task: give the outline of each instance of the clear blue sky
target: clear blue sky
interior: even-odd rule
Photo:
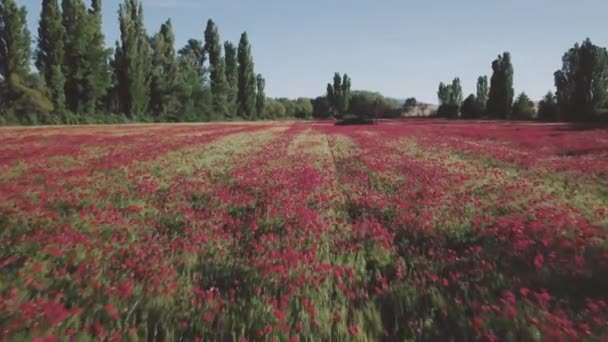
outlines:
[[[608,46],[608,0],[461,0],[412,1],[404,0],[215,0],[144,0],[146,25],[150,33],[156,31],[165,19],[172,18],[179,47],[189,38],[202,39],[206,19],[213,18],[219,27],[222,40],[238,41],[241,31],[248,31],[258,71],[267,78],[267,95],[275,97],[317,96],[323,93],[334,72],[348,72],[353,81],[353,88],[379,91],[388,96],[402,98],[414,96],[423,101],[435,103],[437,86],[440,81],[449,81],[457,75],[461,78],[465,94],[474,92],[476,79],[479,75],[491,73],[491,62],[501,51],[511,51],[515,72],[515,92],[525,91],[534,99],[538,99],[549,90],[553,90],[553,72],[560,67],[562,54],[577,41],[590,37],[595,44]],[[113,47],[118,35],[117,14],[119,0],[105,0],[104,5],[104,27],[107,45]],[[16,0],[28,7],[32,32],[35,36],[41,0]]]

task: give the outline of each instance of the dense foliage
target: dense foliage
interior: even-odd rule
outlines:
[[[489,93],[489,89],[488,80],[487,76],[481,76],[478,78],[477,85],[477,89],[476,98],[477,104],[482,113],[485,112],[487,105]]]
[[[487,111],[491,117],[495,118],[504,119],[511,118],[514,96],[513,81],[513,67],[511,61],[511,54],[505,51],[502,55],[499,55],[497,59],[493,61],[492,66],[493,73],[490,82],[490,87],[487,105]]]
[[[563,64],[562,69],[555,73],[556,96],[562,118],[568,120],[592,120],[599,114],[606,111],[608,96],[608,53],[606,49],[595,45],[588,39],[581,44],[577,44],[565,53],[562,60]]]
[[[51,0],[43,0],[35,52],[31,51],[31,36],[27,27],[25,6],[18,6],[14,0],[0,0],[0,124],[35,124],[116,123],[131,121],[182,122],[265,118],[265,79],[254,72],[253,57],[246,33],[242,36],[237,53],[235,45],[228,41],[221,45],[218,28],[212,20],[208,21],[203,42],[192,38],[180,51],[175,52],[175,36],[170,19],[166,21],[157,33],[149,35],[144,26],[143,3],[139,0],[123,0],[118,11],[120,38],[113,51],[106,47],[102,30],[101,1],[93,0],[88,7],[83,0]],[[38,72],[34,73],[30,70],[32,59]]]
[[[462,87],[459,78],[455,78],[451,84],[440,83],[438,91],[439,107],[437,114],[439,117],[454,118],[458,116],[463,99]]]
[[[525,92],[522,92],[515,100],[513,104],[512,113],[512,118],[517,120],[528,119],[532,119],[535,114],[535,107],[534,102],[530,100],[530,99]]]
[[[336,118],[341,119],[346,113],[347,115],[350,108],[351,94],[351,80],[346,73],[342,77],[339,73],[335,73],[333,81],[333,84],[329,83],[327,85],[327,91],[326,96],[330,105],[331,115]]]
[[[396,107],[392,101],[376,93],[351,91],[351,78],[336,72],[332,83],[328,84],[324,95],[313,99],[266,99],[266,79],[255,71],[253,53],[247,32],[242,33],[238,46],[229,41],[221,42],[218,26],[209,18],[201,40],[190,38],[186,45],[176,51],[175,36],[170,19],[162,24],[158,32],[149,34],[144,27],[143,1],[139,0],[123,0],[118,9],[118,24],[120,36],[113,49],[106,48],[102,31],[101,0],[41,0],[41,12],[34,42],[27,26],[27,11],[14,0],[0,0],[0,124],[57,124],[143,122],[194,122],[216,120],[242,120],[302,118],[383,117],[430,115],[422,103],[402,102]],[[562,68],[554,73],[556,88],[552,95],[537,103],[525,98],[516,101],[513,84],[514,70],[510,53],[505,51],[492,62],[492,75],[478,77],[476,93],[463,101],[462,88],[458,77],[448,84],[441,83],[438,92],[439,106],[435,114],[440,117],[455,118],[525,119],[581,121],[608,120],[608,51],[587,39],[568,50],[562,58]],[[35,65],[36,71],[29,70]]]
[[[594,45],[589,38],[580,44],[576,44],[566,52],[562,59],[563,67],[554,74],[556,91],[548,93],[537,105],[523,92],[514,99],[513,77],[514,73],[510,53],[506,52],[499,56],[492,64],[493,73],[488,87],[488,77],[480,76],[477,81],[477,95],[471,95],[465,100],[460,109],[460,117],[469,119],[479,118],[554,121],[560,120],[569,121],[608,121],[608,52],[605,48]],[[459,84],[448,84],[440,83],[438,95],[440,105],[437,116],[454,118],[458,116],[457,92]]]

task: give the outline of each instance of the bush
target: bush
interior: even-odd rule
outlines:
[[[462,118],[466,118],[470,119],[474,118],[478,118],[482,116],[482,109],[477,100],[475,96],[471,94],[465,100],[462,105],[461,110]]]
[[[535,114],[534,104],[526,94],[522,92],[515,101],[513,105],[513,111],[512,118],[520,120],[529,120],[533,118]]]
[[[342,120],[337,121],[335,125],[339,126],[350,125],[369,125],[376,124],[376,121],[373,119],[355,115],[350,114],[346,114]]]
[[[459,105],[443,104],[438,108],[437,112],[437,116],[443,118],[457,118],[459,113]]]
[[[559,108],[556,101],[554,94],[550,92],[545,95],[545,97],[539,102],[538,113],[538,119],[544,121],[554,121],[558,120],[559,114]]]

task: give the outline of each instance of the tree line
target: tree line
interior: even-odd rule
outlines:
[[[190,39],[184,47],[176,51],[174,34],[171,19],[164,22],[155,34],[149,36],[144,26],[143,3],[138,0],[125,0],[119,5],[118,14],[120,37],[113,49],[106,48],[102,31],[101,0],[92,0],[88,5],[82,0],[43,0],[34,52],[32,49],[32,37],[26,23],[27,9],[12,0],[0,0],[0,124],[55,124],[139,122],[185,122],[240,119],[255,120],[263,117],[267,106],[264,77],[255,72],[252,51],[247,32],[243,33],[237,46],[227,40],[222,44],[217,25],[210,19],[205,27],[203,40]],[[33,60],[36,71],[29,70]]]
[[[478,118],[527,120],[532,119],[547,121],[604,121],[608,119],[608,53],[606,48],[594,45],[589,38],[579,44],[577,43],[565,53],[562,59],[562,68],[554,73],[555,92],[548,92],[537,105],[523,91],[516,97],[513,86],[514,70],[509,52],[505,52],[492,62],[492,75],[489,81],[486,75],[478,77],[476,94],[470,94],[464,101],[460,81],[457,77],[449,84],[440,83],[437,94],[440,106],[436,114],[441,117],[454,118],[458,117],[471,119]]]
[[[272,99],[265,96],[266,80],[255,72],[252,50],[247,33],[242,34],[237,45],[229,41],[222,43],[217,25],[209,19],[201,39],[191,39],[179,50],[175,50],[175,37],[170,19],[164,22],[156,33],[149,35],[144,26],[144,14],[141,0],[125,0],[119,5],[118,14],[120,36],[113,49],[106,47],[102,29],[101,0],[91,0],[88,4],[81,0],[43,0],[36,38],[32,50],[32,37],[26,23],[27,9],[12,0],[0,0],[0,124],[61,124],[141,122],[192,122],[216,120],[244,120],[298,118],[339,118],[345,115],[384,117],[396,117],[416,104],[415,98],[402,105],[377,93],[365,91],[351,91],[351,79],[345,74],[336,73],[325,94],[316,98]],[[476,93],[464,98],[459,77],[447,84],[441,83],[438,90],[439,108],[436,115],[443,117],[558,120],[604,120],[608,118],[608,51],[588,39],[566,51],[562,59],[562,68],[554,73],[556,91],[547,93],[537,105],[523,92],[516,97],[513,86],[514,69],[509,52],[502,53],[492,63],[492,76],[479,76]]]

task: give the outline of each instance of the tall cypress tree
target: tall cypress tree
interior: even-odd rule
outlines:
[[[513,79],[513,68],[510,55],[507,51],[503,55],[499,55],[497,59],[493,61],[492,65],[493,73],[490,83],[490,88],[487,106],[488,114],[494,117],[505,119],[509,117],[511,113],[514,98]]]
[[[241,36],[238,49],[238,61],[239,65],[238,74],[238,95],[239,115],[244,118],[255,119],[255,96],[256,79],[254,71],[254,67],[250,44],[249,43],[247,34],[245,31]]]
[[[91,40],[88,47],[88,76],[87,74],[88,83],[91,87],[89,90],[90,94],[86,104],[87,112],[95,111],[102,107],[106,107],[102,101],[106,96],[112,82],[110,66],[108,62],[112,51],[105,46],[105,37],[103,33],[102,22],[102,9],[101,0],[92,0],[88,17]]]
[[[342,97],[340,103],[340,109],[341,113],[347,113],[350,108],[351,90],[351,80],[349,76],[345,73],[343,76],[342,85]]]
[[[56,112],[62,114],[65,110],[65,77],[63,73],[65,28],[63,26],[60,8],[57,0],[43,0],[41,14],[38,31],[38,42],[35,57],[35,64],[48,88],[50,96],[55,108]]]
[[[256,98],[256,107],[257,117],[259,118],[263,118],[265,113],[264,113],[266,97],[265,92],[265,87],[266,83],[265,80],[261,74],[258,74],[256,78],[257,93]]]
[[[0,0],[0,74],[10,87],[13,82],[24,82],[29,73],[30,60],[31,56],[31,36],[27,26],[27,11],[24,5],[20,7],[12,0]]]
[[[0,0],[0,96],[2,105],[0,112],[11,112],[20,116],[14,118],[23,123],[37,124],[43,119],[42,123],[48,123],[48,115],[53,109],[53,105],[44,95],[40,86],[28,80],[30,70],[31,48],[31,37],[27,25],[27,11],[25,6],[18,6],[14,0]]]
[[[341,118],[349,110],[350,104],[351,80],[346,73],[343,77],[338,73],[334,73],[333,84],[328,83],[327,88],[327,98],[329,102],[330,106],[333,111],[333,115],[337,118]]]
[[[82,100],[84,97],[84,80],[86,73],[86,60],[88,40],[86,22],[87,13],[85,4],[79,0],[62,0],[62,19],[63,25],[66,31],[65,44],[65,57],[63,69],[65,76],[65,91],[67,108],[71,111],[76,113],[82,111]]]
[[[104,38],[101,27],[101,4],[98,0],[92,2],[93,7],[88,11],[82,0],[62,0],[62,10],[63,24],[66,32],[64,65],[63,69],[65,76],[66,104],[69,110],[76,113],[92,113],[96,111],[102,98],[105,96],[111,81],[108,63],[109,52],[104,45]]]
[[[488,91],[489,93],[488,84],[488,80],[487,76],[481,76],[478,78],[477,85],[477,93],[476,98],[477,104],[479,108],[482,112],[484,112],[486,108],[488,99]]]
[[[440,106],[441,105],[448,105],[450,104],[451,94],[450,96],[451,89],[451,85],[447,85],[442,82],[440,82],[437,94]]]
[[[457,76],[453,81],[451,86],[450,99],[450,104],[454,105],[455,106],[460,107],[463,101],[463,94],[461,85],[460,80]]]
[[[218,29],[215,23],[209,18],[205,32],[205,50],[209,57],[210,67],[211,90],[213,99],[214,116],[222,118],[226,116],[227,110],[227,90],[224,60],[222,57],[222,49]]]
[[[453,118],[457,117],[460,110],[461,105],[463,101],[463,95],[459,77],[458,77],[453,80],[451,84],[447,84],[447,85],[442,82],[439,85],[437,94],[440,106],[437,111],[437,115],[441,117]]]
[[[145,115],[147,110],[150,99],[150,47],[148,38],[145,31],[143,20],[143,7],[141,2],[137,0],[125,0],[125,2],[119,6],[119,17],[121,38],[116,50],[114,65],[116,78],[118,83],[117,90],[121,111],[131,118],[141,117]]]
[[[513,84],[514,71],[513,66],[511,61],[511,57],[510,53],[506,52],[503,55],[502,61],[504,76],[504,81],[505,97],[503,107],[504,105],[505,118],[509,118],[512,112],[513,105],[515,94]]]
[[[224,44],[225,67],[227,86],[227,100],[228,112],[231,117],[236,114],[237,104],[236,102],[238,89],[237,82],[238,79],[237,74],[238,69],[237,56],[237,50],[235,46],[231,42],[227,41]]]
[[[178,99],[176,94],[178,78],[178,70],[175,49],[175,38],[170,19],[162,24],[160,30],[154,37],[153,42],[151,92],[151,100],[150,104],[153,112],[157,120],[177,120]]]

